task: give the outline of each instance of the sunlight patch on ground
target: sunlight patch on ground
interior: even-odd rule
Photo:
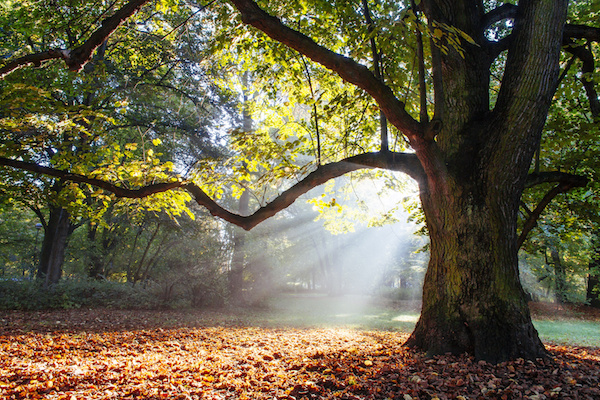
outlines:
[[[419,317],[418,315],[414,315],[402,314],[392,318],[393,321],[402,322],[412,322],[416,323],[417,322]]]

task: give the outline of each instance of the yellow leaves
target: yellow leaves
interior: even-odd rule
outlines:
[[[178,8],[178,1],[176,0],[160,0],[156,2],[156,10],[159,12],[166,14],[173,12],[176,12]]]
[[[132,143],[128,143],[124,145],[125,149],[131,151],[136,151],[138,147],[138,143],[134,143],[136,142]],[[116,150],[118,151],[119,149],[117,146]]]
[[[431,36],[435,43],[442,53],[447,55],[452,47],[460,56],[464,58],[464,49],[460,41],[464,41],[472,45],[478,46],[478,44],[474,41],[472,37],[463,31],[451,25],[444,23],[433,21],[432,25],[433,29],[431,32]]]
[[[317,198],[308,200],[308,203],[313,204],[313,209],[320,213],[324,213],[331,209],[335,209],[336,212],[341,213],[342,211],[342,205],[338,203],[336,199],[332,197],[329,201],[325,201]],[[326,195],[324,194],[320,197],[324,198]]]

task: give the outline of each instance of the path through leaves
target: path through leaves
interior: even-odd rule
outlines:
[[[210,317],[194,318],[166,312],[96,311],[58,311],[49,313],[0,313],[0,399],[226,399],[437,399],[600,399],[600,349],[548,346],[553,359],[536,363],[520,360],[495,366],[464,356],[444,356],[431,358],[400,347],[407,335],[388,331],[362,331],[337,328],[324,329],[260,328],[212,321]]]

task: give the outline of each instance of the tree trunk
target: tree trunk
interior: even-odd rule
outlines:
[[[62,275],[62,268],[64,260],[68,237],[72,231],[72,227],[69,219],[70,215],[66,210],[60,207],[51,207],[48,222],[45,231],[37,274],[38,279],[42,279],[46,287],[57,283],[60,279]]]
[[[545,356],[545,350],[531,321],[525,294],[520,284],[515,240],[516,236],[515,199],[507,201],[497,193],[491,193],[482,198],[464,194],[467,189],[463,186],[455,188],[451,196],[432,196],[427,193],[422,193],[423,206],[427,217],[430,236],[430,260],[423,287],[423,303],[421,316],[407,344],[426,350],[429,354],[460,353],[468,352],[477,358],[492,362],[499,362],[520,357],[532,359]]]
[[[600,267],[600,260],[596,254],[595,256],[589,264],[589,270],[587,278],[587,283],[586,300],[590,306],[600,308],[600,279],[599,275]]]
[[[246,261],[245,246],[246,232],[241,229],[236,227],[233,234],[233,252],[231,268],[228,275],[228,281],[229,291],[231,298],[234,303],[240,304],[244,302],[243,290],[244,278],[244,272],[246,268]],[[248,212],[249,202],[249,198],[250,196],[248,190],[244,190],[239,201],[239,212],[244,215]]]
[[[429,21],[446,21],[481,42],[482,46],[463,46],[464,56],[452,50],[441,56],[440,65],[434,67],[436,115],[441,121],[441,127],[434,143],[430,145],[417,143],[416,153],[425,171],[426,180],[420,184],[422,204],[430,237],[430,261],[424,282],[422,314],[407,344],[418,347],[431,354],[468,352],[477,358],[496,363],[521,357],[531,359],[546,356],[546,352],[532,323],[518,269],[517,220],[519,205],[529,168],[538,145],[559,74],[558,63],[567,4],[564,0],[551,2],[535,1],[520,2],[515,17],[501,87],[490,109],[490,63],[496,56],[482,38],[481,23],[484,11],[479,2],[435,0],[423,2]]]
[[[562,262],[558,250],[552,248],[551,252],[551,256],[554,268],[555,282],[555,302],[559,304],[563,304],[567,302],[566,289],[566,272],[565,267]]]
[[[104,262],[100,246],[98,246],[96,240],[98,232],[98,225],[89,226],[87,238],[88,238],[89,242],[94,244],[94,246],[91,250],[89,257],[88,274],[90,278],[98,280],[102,279],[104,272]]]

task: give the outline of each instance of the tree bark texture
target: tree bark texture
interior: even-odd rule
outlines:
[[[479,359],[495,362],[521,357],[531,359],[545,356],[545,350],[531,321],[525,295],[519,279],[517,252],[517,214],[529,167],[539,141],[558,74],[558,64],[562,30],[566,16],[566,2],[521,1],[517,12],[501,88],[494,108],[490,110],[489,97],[489,70],[493,55],[485,44],[480,22],[485,20],[480,2],[472,1],[439,1],[424,2],[428,19],[451,24],[471,36],[482,45],[467,48],[463,57],[452,51],[442,58],[443,92],[443,128],[436,140],[446,168],[426,168],[427,184],[421,186],[421,198],[431,242],[431,256],[424,283],[422,314],[407,344],[420,348],[431,354],[469,352]]]
[[[62,270],[68,238],[72,230],[69,213],[63,208],[54,206],[50,208],[50,212],[48,222],[46,227],[38,266],[37,277],[43,280],[45,286],[49,286],[58,283],[62,275]]]

